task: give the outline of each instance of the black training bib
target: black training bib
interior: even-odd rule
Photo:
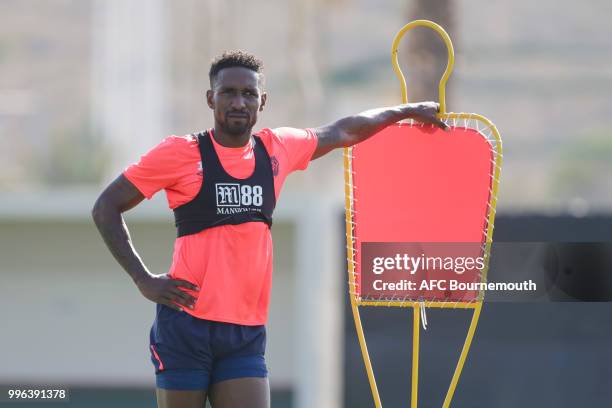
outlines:
[[[204,179],[200,191],[193,200],[174,209],[175,222],[178,237],[193,234],[208,228],[230,224],[234,225],[249,222],[264,222],[270,227],[272,223],[272,216],[276,202],[274,187],[274,180],[270,158],[260,138],[254,135],[254,142],[255,167],[251,176],[245,179],[234,178],[225,171],[217,155],[209,131],[197,135],[202,164]]]

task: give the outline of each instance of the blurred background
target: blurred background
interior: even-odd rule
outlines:
[[[154,377],[148,354],[148,330],[154,318],[154,306],[144,299],[108,253],[90,219],[90,208],[103,187],[167,134],[187,134],[213,125],[212,117],[204,101],[210,60],[227,49],[241,48],[263,59],[269,100],[260,127],[317,127],[344,115],[400,102],[399,85],[390,66],[392,36],[407,22],[423,17],[444,26],[454,42],[456,64],[447,89],[448,111],[481,113],[495,122],[505,142],[496,239],[514,241],[607,242],[612,230],[612,26],[612,3],[604,0],[516,2],[436,0],[308,0],[253,2],[238,0],[0,0],[0,360],[0,385],[62,384],[72,389],[71,406],[154,406]],[[274,407],[372,407],[348,303],[344,249],[342,156],[339,150],[313,163],[307,171],[290,176],[275,214],[275,274],[269,327],[268,356]],[[456,394],[456,407],[522,407],[604,406],[612,397],[611,303],[541,303],[485,306],[479,330]],[[405,311],[364,311],[364,322],[385,406],[407,406],[409,400],[410,314]],[[423,406],[440,406],[469,320],[461,311],[455,318],[433,311],[423,348],[421,391]],[[446,49],[435,33],[420,28],[406,35],[399,51],[411,100],[437,100],[437,82],[446,64]],[[134,241],[150,270],[164,274],[169,266],[175,232],[163,193],[126,215]]]

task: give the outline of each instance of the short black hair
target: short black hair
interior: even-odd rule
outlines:
[[[221,55],[212,60],[209,72],[209,77],[211,88],[216,75],[223,69],[233,67],[243,67],[251,70],[259,74],[262,80],[263,78],[263,62],[255,56],[242,50],[235,50],[233,51],[226,51]]]

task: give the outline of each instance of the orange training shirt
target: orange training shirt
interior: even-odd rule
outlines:
[[[237,225],[224,225],[207,229],[195,234],[178,237],[175,241],[172,263],[169,273],[171,277],[189,281],[200,288],[199,294],[187,291],[198,297],[193,310],[183,309],[197,318],[246,325],[261,325],[267,322],[272,276],[273,247],[270,230],[264,222],[249,222]],[[193,135],[180,136],[169,136],[142,157],[139,162],[129,166],[123,173],[148,200],[161,189],[165,190],[169,206],[173,209],[192,200],[200,191],[204,175],[197,140]],[[271,129],[266,128],[256,133],[261,139],[270,157],[274,176],[275,193],[277,201],[283,184],[288,174],[296,170],[306,169],[317,145],[317,135],[310,129],[281,128]],[[254,169],[255,161],[252,140],[243,147],[233,148],[221,146],[211,137],[216,152],[225,171],[235,178],[248,178]]]

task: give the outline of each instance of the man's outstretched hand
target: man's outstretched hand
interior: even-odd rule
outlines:
[[[433,102],[420,102],[416,103],[409,103],[402,106],[406,108],[406,112],[408,113],[408,117],[422,123],[432,124],[444,130],[448,130],[450,128],[443,121],[436,117],[439,112],[440,108],[439,103]]]
[[[185,280],[171,278],[166,274],[162,275],[151,275],[138,281],[137,286],[141,293],[148,299],[156,303],[163,304],[176,310],[183,311],[179,305],[181,305],[192,310],[197,299],[180,288],[184,288],[196,291],[200,291],[197,286]]]

